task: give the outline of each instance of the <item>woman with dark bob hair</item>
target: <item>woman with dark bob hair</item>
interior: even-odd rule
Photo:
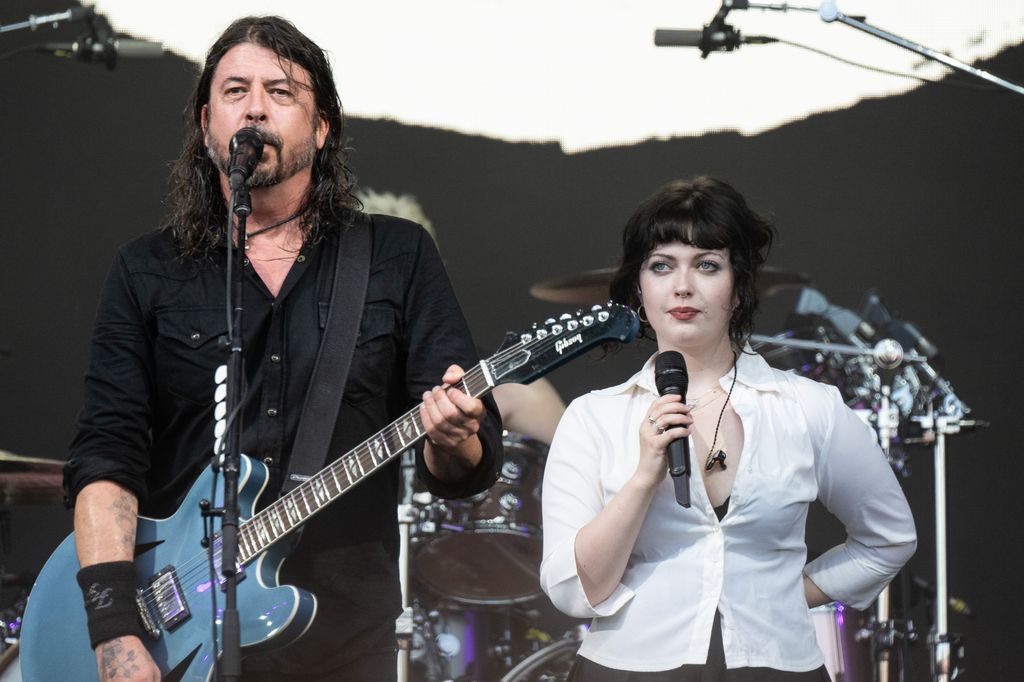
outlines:
[[[914,552],[917,540],[908,504],[872,432],[843,402],[837,389],[772,368],[746,344],[757,303],[757,278],[775,233],[771,223],[754,213],[736,190],[722,180],[702,177],[669,183],[641,204],[624,227],[622,262],[611,284],[611,299],[635,306],[659,352],[625,383],[577,398],[559,424],[546,464],[543,491],[544,548],[540,584],[558,608],[572,616],[592,618],[570,680],[829,680],[808,609],[834,601],[865,609]],[[808,507],[817,498],[846,526],[847,540],[807,564],[804,531]],[[678,395],[659,395],[655,380],[656,356],[669,350],[681,353],[690,378],[685,401]],[[669,443],[687,437],[691,460],[690,507],[674,486],[685,479],[666,476]]]

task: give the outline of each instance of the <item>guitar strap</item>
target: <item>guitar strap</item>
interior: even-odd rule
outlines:
[[[288,468],[280,494],[287,493],[324,467],[336,423],[359,331],[369,278],[373,224],[372,217],[357,211],[350,211],[352,219],[343,224],[339,233],[337,257],[334,270],[333,285],[325,326],[310,385],[292,449]]]

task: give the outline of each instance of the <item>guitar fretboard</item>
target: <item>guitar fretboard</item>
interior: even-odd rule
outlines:
[[[347,490],[425,437],[425,430],[419,415],[419,405],[360,444],[239,526],[239,560],[244,563],[263,551],[339,497]],[[472,397],[479,397],[491,391],[495,384],[487,361],[483,361],[466,372],[462,379],[447,390],[459,390]]]

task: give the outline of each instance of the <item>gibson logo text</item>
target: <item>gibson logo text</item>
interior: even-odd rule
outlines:
[[[574,344],[583,342],[581,334],[577,334],[569,338],[561,339],[556,342],[555,349],[560,356],[566,348]]]

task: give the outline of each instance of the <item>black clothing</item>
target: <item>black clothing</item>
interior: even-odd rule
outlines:
[[[720,522],[724,519],[725,515],[728,513],[729,505],[731,497],[727,497],[722,503],[722,504],[716,507],[713,507],[713,511],[715,512],[716,516]]]
[[[763,667],[726,668],[720,621],[720,616],[716,612],[706,665],[685,665],[673,670],[650,672],[627,671],[608,668],[578,655],[568,678],[569,682],[831,682],[825,665],[809,672],[792,672]]]
[[[105,286],[98,311],[84,401],[65,474],[65,488],[70,501],[89,482],[111,479],[139,496],[141,514],[163,518],[174,511],[195,477],[209,462],[212,453],[214,370],[228,359],[218,340],[227,332],[224,263],[180,261],[171,236],[164,232],[147,235],[121,247]],[[399,219],[374,215],[369,283],[357,342],[332,443],[331,462],[421,401],[422,393],[437,385],[450,363],[469,368],[479,359],[433,241],[418,225]],[[285,562],[282,577],[316,593],[320,601],[316,622],[300,642],[314,642],[321,622],[337,621],[312,662],[325,665],[351,660],[393,630],[399,609],[397,505],[398,463],[394,461],[359,484],[307,523],[297,551]],[[246,267],[243,289],[247,397],[243,412],[242,452],[268,465],[272,478],[262,502],[270,502],[280,487],[326,321],[337,251],[337,232],[332,229],[320,244],[303,247],[275,299],[252,267]],[[493,483],[501,464],[500,418],[492,399],[484,400],[488,413],[479,430],[485,457],[469,479],[453,487],[430,476],[418,447],[416,468],[432,493],[446,498],[477,493]]]

